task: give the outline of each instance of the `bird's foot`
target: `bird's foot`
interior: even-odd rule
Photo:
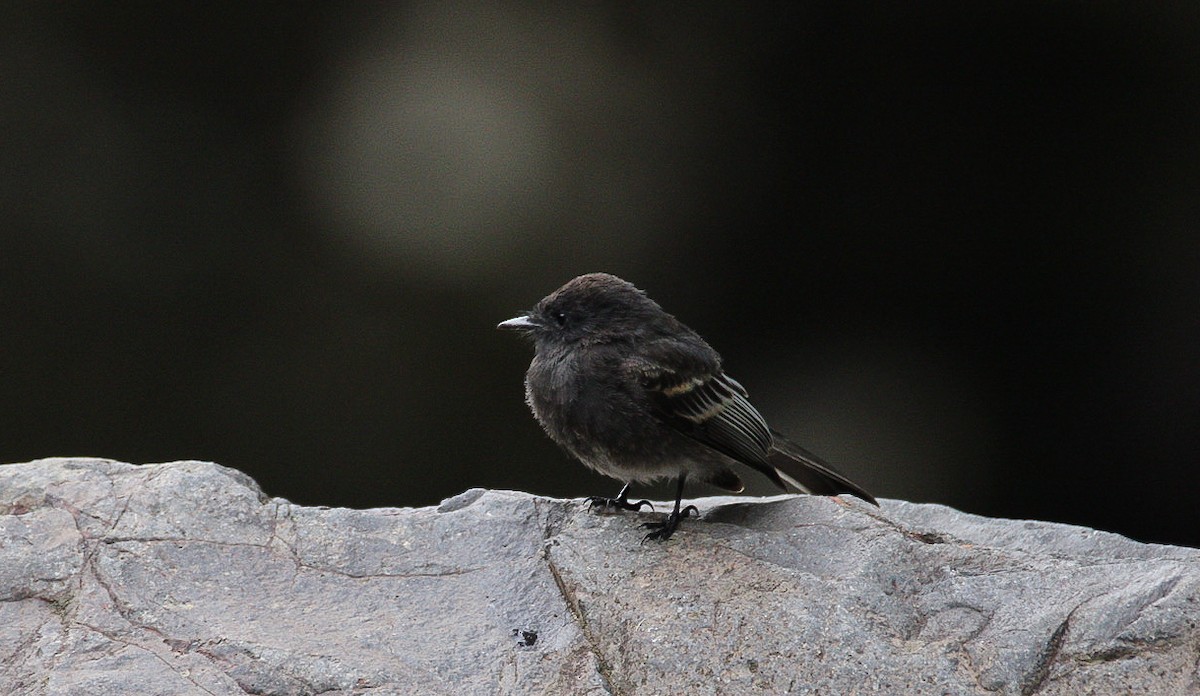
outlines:
[[[695,505],[689,505],[682,510],[676,510],[669,514],[666,519],[660,522],[645,522],[642,527],[653,530],[643,538],[643,543],[648,540],[666,541],[673,535],[682,519],[694,514],[699,518],[699,512]]]
[[[602,496],[590,496],[584,499],[589,503],[589,510],[594,510],[599,506],[600,512],[605,513],[613,512],[617,510],[626,510],[639,512],[643,505],[648,507],[653,511],[653,506],[651,502],[647,500],[641,500],[633,502],[629,501],[626,496],[623,494],[614,498]]]

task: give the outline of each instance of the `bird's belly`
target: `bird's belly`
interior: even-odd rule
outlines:
[[[591,469],[618,480],[645,483],[661,479],[678,477],[681,473],[698,474],[704,479],[715,468],[725,469],[730,461],[723,455],[679,433],[673,429],[646,415],[617,418],[609,417],[599,419],[573,418],[557,431],[565,437],[558,438],[551,435],[561,446]]]
[[[677,476],[683,473],[707,475],[717,468],[725,469],[730,462],[726,457],[667,426],[652,415],[648,405],[618,380],[603,379],[588,381],[578,379],[579,371],[570,369],[561,361],[538,361],[536,378],[527,380],[527,401],[536,418],[550,438],[591,469],[610,477],[625,481],[645,482]],[[535,380],[539,388],[531,388]]]

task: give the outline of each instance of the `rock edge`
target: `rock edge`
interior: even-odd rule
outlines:
[[[265,495],[247,475],[215,464],[195,461],[138,466],[100,459],[63,458],[0,466],[0,694],[635,694],[856,693],[963,694],[1200,693],[1200,550],[1134,542],[1116,535],[1067,525],[982,518],[941,506],[884,500],[879,511],[856,500],[807,496],[697,499],[704,518],[690,521],[667,544],[641,543],[643,514],[596,515],[580,502],[475,488],[430,508],[357,510],[299,506]]]

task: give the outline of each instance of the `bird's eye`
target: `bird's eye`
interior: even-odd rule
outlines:
[[[554,320],[560,327],[565,325],[567,320],[567,316],[565,312],[560,310],[552,312],[552,317]]]

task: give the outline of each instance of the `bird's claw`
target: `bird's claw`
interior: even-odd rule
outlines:
[[[589,505],[590,511],[600,507],[602,512],[611,512],[617,510],[625,510],[639,512],[643,505],[647,506],[653,511],[653,504],[647,500],[641,500],[633,502],[623,497],[612,498],[603,496],[590,496],[584,499]]]
[[[692,514],[699,517],[699,512],[695,505],[689,505],[680,511],[670,513],[664,521],[643,523],[641,527],[653,530],[644,536],[642,543],[650,540],[661,541],[667,541],[677,529],[680,521]]]

